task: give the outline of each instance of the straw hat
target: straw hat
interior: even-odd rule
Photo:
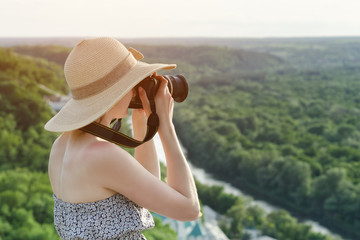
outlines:
[[[56,132],[64,132],[78,129],[89,124],[99,118],[105,113],[135,86],[141,81],[152,73],[161,69],[172,69],[177,66],[174,64],[162,64],[158,63],[150,64],[139,61],[144,57],[141,53],[132,48],[128,49],[115,39],[106,37],[84,40],[77,44],[70,53],[65,63],[64,68],[65,78],[73,96],[56,115],[45,124],[45,130]]]

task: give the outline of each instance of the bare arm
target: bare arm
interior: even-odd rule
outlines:
[[[197,192],[193,177],[190,169],[188,165],[177,138],[175,130],[172,124],[160,131],[159,133],[163,146],[165,153],[167,164],[167,181],[168,185],[189,199],[194,207],[199,207],[199,204]]]
[[[135,159],[146,169],[150,172],[156,177],[160,179],[160,167],[158,157],[155,146],[155,141],[152,139],[147,142],[141,145],[135,149]],[[133,116],[132,114],[133,121],[134,137],[139,140],[143,140],[146,134],[147,128],[146,122],[147,118],[144,111],[135,109],[137,110],[133,110]]]
[[[165,153],[167,164],[167,181],[168,185],[177,191],[182,194],[190,200],[194,207],[199,207],[199,203],[198,198],[196,187],[192,174],[185,157],[181,149],[172,120],[174,103],[166,86],[167,82],[162,76],[162,84],[159,90],[160,92],[156,99],[156,106],[164,111],[158,113],[160,120],[159,133]],[[165,97],[161,98],[163,94]],[[167,97],[168,99],[166,102]]]

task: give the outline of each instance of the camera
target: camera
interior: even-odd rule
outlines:
[[[176,102],[183,102],[186,98],[188,94],[188,85],[186,79],[181,75],[162,75],[168,82],[167,86],[172,97]],[[138,87],[142,87],[145,91],[150,101],[153,101],[157,91],[160,85],[160,81],[153,76],[149,76],[134,87],[137,92],[136,96],[132,98],[130,103],[129,108],[133,108],[135,109],[139,108],[143,108],[142,103],[139,96]]]

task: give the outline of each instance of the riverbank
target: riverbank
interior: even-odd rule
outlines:
[[[258,200],[262,200],[274,206],[278,209],[283,209],[289,212],[293,217],[297,218],[299,222],[306,224],[310,224],[313,231],[333,236],[342,236],[346,240],[351,240],[354,236],[349,235],[348,232],[344,232],[341,222],[328,221],[314,215],[310,212],[298,208],[292,204],[280,198],[273,194],[261,191],[259,188],[250,184],[245,184],[237,183],[233,185],[242,190],[243,193],[252,197]],[[227,178],[223,176],[216,175],[215,177],[223,181],[227,182],[231,182],[232,179]],[[310,216],[312,220],[309,220],[309,216]]]
[[[288,212],[294,217],[301,223],[307,224],[311,226],[312,231],[332,236],[333,237],[338,237],[344,235],[339,231],[334,231],[329,229],[320,219],[316,218],[309,219],[306,215],[300,213],[293,209],[285,207],[280,207],[283,201],[279,200],[277,202],[276,198],[271,198],[270,196],[258,191],[257,189],[252,188],[245,185],[232,185],[230,179],[218,177],[208,173],[203,169],[192,164],[191,167],[192,171],[196,177],[201,183],[206,184],[212,186],[224,186],[225,192],[250,199],[252,199],[254,205],[258,205],[268,213],[275,211],[284,210]],[[344,238],[344,240],[351,240],[351,238]],[[215,177],[218,180],[214,180]],[[200,174],[196,173],[203,172]]]
[[[203,169],[198,167],[191,163],[191,156],[185,148],[181,145],[185,154],[186,155],[192,172],[195,178],[201,183],[210,186],[223,186],[226,193],[232,194],[236,196],[240,196],[249,199],[256,199],[251,201],[257,205],[264,209],[266,213],[269,213],[283,209],[282,207],[278,207],[279,205],[271,203],[265,198],[261,198],[256,194],[252,195],[252,191],[247,191],[233,186],[229,183],[229,179],[225,179],[215,178],[213,176]],[[315,232],[328,235],[334,238],[340,237],[335,233],[323,226],[317,222],[309,219],[304,218],[300,218],[299,221],[306,224],[310,225],[313,232]],[[159,137],[157,133],[154,138],[156,143],[155,146],[156,146],[160,161],[166,165],[165,157]],[[291,214],[296,218],[300,216],[295,214],[295,215]]]

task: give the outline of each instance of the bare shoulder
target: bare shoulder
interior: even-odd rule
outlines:
[[[136,171],[142,167],[135,158],[123,149],[113,143],[101,141],[97,141],[87,146],[85,150],[82,155],[84,161],[88,172],[92,177],[92,178],[100,187],[109,189],[120,193],[128,197],[128,191],[127,187],[130,187],[128,183],[132,181],[130,180],[135,176],[134,171]]]
[[[49,160],[49,166],[55,162],[57,162],[60,160],[62,160],[62,157],[64,153],[64,149],[66,144],[67,138],[68,138],[66,134],[63,134],[58,137],[57,137],[53,143],[50,153]]]
[[[59,190],[59,185],[58,183],[61,175],[61,171],[62,167],[63,159],[65,153],[64,148],[65,150],[67,136],[63,134],[62,134],[55,140],[52,146],[49,157],[48,166],[48,174],[52,188],[54,192],[58,192]]]
[[[129,162],[135,160],[130,154],[123,149],[112,143],[104,141],[97,141],[88,145],[84,150],[81,158],[85,161],[87,166],[90,171],[94,171],[94,174],[99,177],[106,176],[110,169],[122,169],[128,166]]]
[[[66,140],[67,136],[65,134],[61,134],[63,135],[58,136],[53,143],[51,150],[52,151],[56,151]]]
[[[130,154],[121,148],[114,144],[106,141],[97,141],[88,145],[84,150],[83,156],[90,164],[94,164],[96,165],[100,162],[97,160],[101,160],[102,164],[108,163],[112,161],[117,160],[120,158],[127,158],[132,157]]]

